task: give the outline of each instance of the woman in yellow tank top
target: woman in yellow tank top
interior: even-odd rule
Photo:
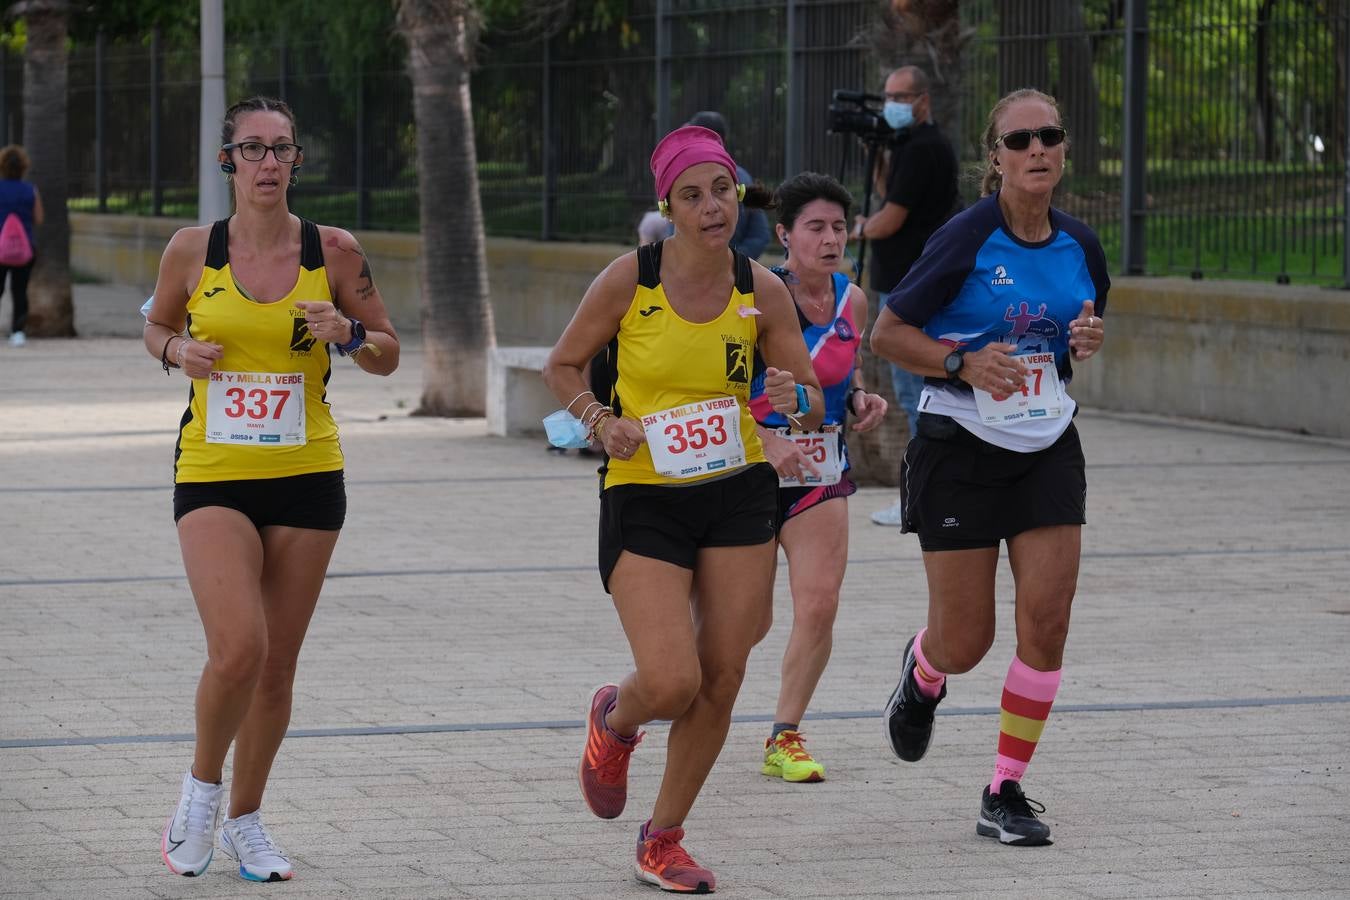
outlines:
[[[766,393],[774,407],[808,430],[821,423],[822,402],[790,296],[778,277],[728,248],[738,217],[738,201],[762,209],[771,197],[762,187],[735,184],[736,165],[714,131],[685,125],[658,143],[651,160],[659,207],[675,224],[675,236],[616,259],[595,279],[551,355],[544,375],[552,391],[602,440],[607,455],[601,494],[600,570],[634,654],[636,669],[618,684],[603,685],[592,695],[579,774],[583,799],[598,817],[617,818],[626,804],[627,766],[644,722],[672,720],[665,772],[651,817],[639,829],[635,874],[641,880],[680,892],[710,892],[716,877],[682,849],[683,824],[726,738],[749,652],[770,625],[778,476],[765,460],[747,403],[757,350],[767,364]],[[595,394],[589,390],[582,369],[607,344],[609,379]]]
[[[196,690],[196,745],[180,798],[162,833],[162,858],[172,872],[191,876],[203,873],[215,849],[224,757],[234,743],[233,782],[219,843],[249,881],[289,880],[293,869],[263,826],[258,811],[270,768],[288,725],[296,662],[346,512],[342,454],[325,391],[331,364],[330,344],[370,374],[391,374],[399,363],[399,345],[363,251],[349,232],[300,220],[288,210],[287,190],[303,160],[293,115],[281,101],[256,96],[230,108],[223,123],[220,167],[231,182],[236,212],[226,221],[178,230],[165,249],[145,331],[146,350],[169,372],[177,367],[192,381],[175,451],[175,517],[187,576],[205,632],[208,658]]]

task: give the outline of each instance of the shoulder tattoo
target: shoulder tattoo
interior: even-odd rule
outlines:
[[[363,299],[367,297],[375,291],[372,273],[368,258],[359,245],[353,239],[352,246],[347,246],[335,235],[329,237],[325,244],[346,253],[354,254],[360,257],[362,264],[358,277],[365,282],[357,287],[356,294]]]

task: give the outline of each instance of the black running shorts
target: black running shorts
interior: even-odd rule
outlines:
[[[778,476],[771,465],[760,462],[735,475],[685,486],[621,484],[602,491],[599,533],[599,570],[605,590],[622,551],[693,569],[699,548],[709,547],[757,545],[775,539],[778,497]]]
[[[332,531],[340,531],[345,520],[346,504],[344,473],[340,470],[268,479],[178,483],[174,490],[174,522],[193,510],[205,507],[223,507],[240,511],[259,529],[271,525]]]
[[[1072,423],[1056,442],[1043,450],[1027,453],[1004,449],[979,439],[949,417],[922,412],[915,437],[909,443],[902,466],[903,502],[903,532],[917,532],[923,551],[959,550],[999,546],[999,542],[1036,527],[1085,524],[1085,460],[1076,428]]]

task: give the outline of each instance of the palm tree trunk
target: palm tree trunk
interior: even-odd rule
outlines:
[[[1062,34],[1058,41],[1061,64],[1056,94],[1064,113],[1065,123],[1073,136],[1072,148],[1073,172],[1076,176],[1097,175],[1100,167],[1099,124],[1099,96],[1095,79],[1093,46],[1083,15],[1082,0],[1060,0],[1054,28]]]
[[[478,416],[485,414],[486,362],[495,341],[487,272],[482,210],[480,201],[469,85],[476,17],[469,0],[396,0],[398,29],[408,45],[408,72],[413,85],[422,237],[420,272],[424,351],[423,395],[415,415]]]
[[[959,0],[890,0],[864,38],[878,65],[874,91],[886,74],[903,65],[918,65],[929,74],[933,119],[960,154],[964,140],[961,130],[960,86],[962,49],[972,34],[960,24]],[[853,479],[862,484],[899,484],[900,464],[910,435],[906,418],[893,393],[889,363],[864,348],[861,362],[863,383],[893,403],[885,425],[862,435],[849,434],[849,450]],[[879,295],[868,289],[869,322],[874,322],[880,310]]]
[[[29,285],[30,312],[26,331],[31,335],[69,337],[75,334],[70,272],[70,226],[67,208],[67,49],[69,5],[65,0],[31,0],[16,5],[10,12],[25,19],[27,38],[24,61],[23,108],[25,145],[32,162],[30,177],[39,190],[46,219],[35,231],[36,262]]]

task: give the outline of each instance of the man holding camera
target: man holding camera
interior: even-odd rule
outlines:
[[[951,144],[932,121],[928,76],[917,66],[905,66],[892,71],[885,82],[883,116],[895,135],[879,159],[874,177],[875,189],[884,196],[884,204],[870,216],[857,215],[851,238],[872,241],[874,252],[870,281],[873,293],[882,294],[894,290],[920,255],[926,241],[959,207],[957,184],[957,160]],[[910,437],[916,429],[918,401],[924,379],[891,364],[892,382],[898,404],[906,411]],[[873,522],[883,525],[900,525],[900,501],[872,515]]]

